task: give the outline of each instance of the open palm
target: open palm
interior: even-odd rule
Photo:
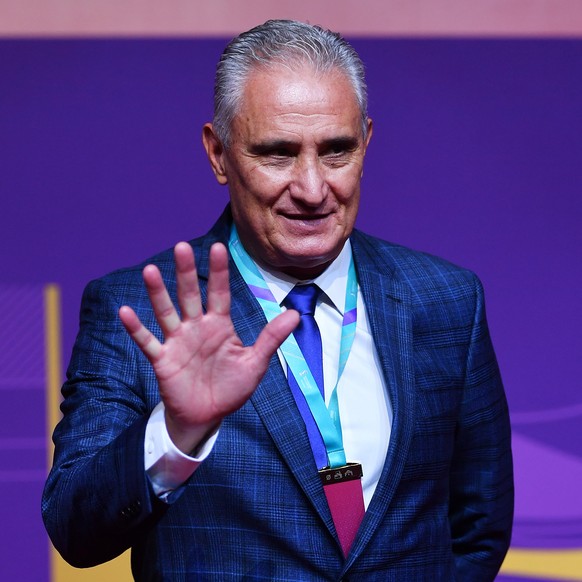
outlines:
[[[170,298],[157,267],[149,265],[144,269],[143,277],[154,312],[165,338],[163,344],[143,325],[131,307],[123,306],[119,313],[126,330],[152,364],[159,386],[160,394],[164,403],[167,429],[175,445],[185,452],[190,452],[224,417],[242,406],[254,391],[267,369],[271,356],[298,324],[299,316],[295,311],[287,311],[268,323],[253,346],[244,347],[234,329],[230,315],[230,296],[227,251],[223,244],[217,243],[211,247],[207,310],[203,313],[193,252],[189,243],[178,243],[175,248],[177,293],[181,319]]]

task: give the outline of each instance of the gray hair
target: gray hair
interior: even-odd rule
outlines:
[[[337,33],[310,24],[289,20],[270,20],[232,39],[224,50],[217,66],[214,91],[214,116],[213,123],[216,134],[225,147],[229,146],[231,124],[239,109],[246,81],[251,73],[259,67],[280,66],[291,68],[306,65],[310,66],[318,73],[328,73],[336,69],[345,74],[352,85],[361,114],[363,137],[367,136],[367,90],[363,63],[354,48]]]

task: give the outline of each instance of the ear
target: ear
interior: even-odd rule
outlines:
[[[213,172],[219,184],[223,185],[227,184],[228,181],[225,169],[224,157],[225,153],[224,148],[211,123],[208,123],[203,126],[202,137],[203,144],[207,154]]]
[[[371,139],[373,131],[373,123],[371,118],[367,118],[367,129],[368,129],[366,138],[365,143],[365,149],[367,149]]]
[[[367,133],[366,138],[364,142],[364,155],[365,155],[372,136],[373,130],[373,123],[371,118],[367,118]],[[362,170],[360,176],[360,178],[362,178],[364,174],[363,164],[362,166]]]

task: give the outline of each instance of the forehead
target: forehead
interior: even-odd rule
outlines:
[[[245,83],[239,108],[233,123],[235,135],[243,129],[243,133],[296,128],[315,130],[324,126],[341,126],[343,131],[359,131],[361,126],[361,116],[354,89],[346,74],[338,69],[333,69],[328,72],[318,72],[307,65],[291,68],[281,65],[272,65],[268,67],[255,68],[250,74]]]

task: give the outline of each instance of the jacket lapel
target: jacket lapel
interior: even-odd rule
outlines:
[[[295,403],[277,354],[272,359],[267,372],[250,400],[256,411],[288,466],[290,471],[312,503],[315,509],[329,530],[333,532],[333,522],[318,475],[305,426]],[[252,345],[267,322],[264,314],[239,273],[232,260],[230,266],[232,296],[237,298],[232,305],[231,312],[235,328],[243,344]]]
[[[305,426],[295,403],[277,354],[275,354],[263,379],[250,400],[278,450],[287,464],[291,473],[298,482],[331,534],[335,531],[331,515],[316,468]],[[267,322],[262,310],[240,274],[231,257],[229,263],[230,281],[232,301],[231,306],[231,315],[236,332],[244,345],[252,345]],[[197,260],[198,275],[207,280],[209,269],[208,258],[211,245],[218,240],[227,246],[230,229],[230,215],[226,212],[204,240],[201,253]],[[206,304],[206,286],[201,286],[202,304]]]
[[[365,303],[372,333],[386,383],[393,410],[393,422],[388,452],[381,477],[345,566],[347,568],[362,551],[384,518],[400,481],[413,434],[414,422],[414,377],[412,355],[412,313],[409,287],[399,280],[386,255],[379,261],[377,249],[368,248],[367,241],[357,232],[351,240],[359,282]]]

